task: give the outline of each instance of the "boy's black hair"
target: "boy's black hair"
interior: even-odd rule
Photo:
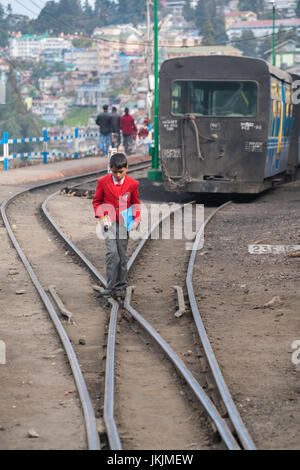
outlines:
[[[110,166],[111,168],[114,167],[118,169],[123,169],[121,168],[127,167],[128,164],[127,159],[124,153],[116,153],[112,155],[110,159]]]

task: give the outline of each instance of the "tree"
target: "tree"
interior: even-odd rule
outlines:
[[[111,17],[113,16],[113,12],[114,8],[111,1],[109,0],[96,0],[95,3],[95,10],[94,8],[95,16],[99,19],[100,19],[102,25],[110,24],[111,22]]]
[[[203,37],[203,44],[223,43],[228,40],[225,27],[225,21],[223,11],[222,3],[215,0],[211,0],[208,2],[205,0],[199,0],[194,14],[196,18],[195,21],[195,25],[200,29],[200,33]]]
[[[13,11],[10,2],[7,6],[7,15],[12,15],[13,13]]]
[[[296,14],[297,18],[300,18],[300,0],[298,0],[296,8]]]
[[[208,45],[206,46],[213,45],[214,45],[215,41],[214,29],[213,28],[212,24],[208,19],[203,25],[201,31],[202,37],[203,35],[202,44],[204,45]]]
[[[201,29],[205,22],[207,22],[210,18],[208,3],[206,0],[199,0],[196,8],[195,15],[195,23],[196,27],[200,29],[201,33]]]
[[[191,7],[191,0],[185,0],[185,4],[183,8],[183,15],[185,19],[187,22],[191,22],[194,20],[195,16],[195,9]]]
[[[9,132],[9,138],[32,137],[41,135],[41,127],[31,112],[27,110],[26,106],[23,102],[17,87],[17,82],[14,74],[11,70],[9,74],[6,89],[6,105],[1,105],[0,126],[3,132]],[[20,144],[9,147],[13,153],[18,152],[27,152],[33,150],[33,146],[30,144]]]
[[[140,22],[145,22],[146,14],[146,0],[139,0],[141,1],[133,0],[119,0],[117,8],[117,14],[118,16],[116,21],[122,24],[127,23],[132,23],[136,25]]]
[[[93,15],[93,11],[92,8],[89,3],[88,0],[85,0],[85,2],[83,6],[83,12],[86,20],[87,19],[92,19]]]
[[[256,57],[257,40],[252,30],[247,30],[243,31],[242,35],[239,39],[238,38],[236,44],[234,41],[233,46],[234,46],[240,49],[243,53],[243,55],[250,57]]]
[[[251,11],[255,12],[259,16],[263,13],[264,9],[264,0],[239,0],[239,2],[238,7],[240,11]]]
[[[8,45],[8,33],[7,22],[5,18],[4,8],[3,8],[1,4],[0,5],[0,47],[4,47]]]
[[[84,17],[84,13],[82,9],[80,0],[61,0],[57,3],[52,0],[47,2],[45,6],[41,11],[35,23],[37,32],[51,31],[57,34],[61,32],[70,33],[76,32],[81,19]]]
[[[220,16],[217,16],[213,22],[213,24],[212,22],[215,32],[215,41],[217,44],[220,43],[224,43],[229,40],[228,39],[226,32],[225,24],[225,20],[224,15]]]
[[[52,30],[53,32],[58,33],[62,31],[62,26],[58,20],[56,19],[60,20],[59,13],[59,4],[51,0],[46,3],[45,7],[41,10],[39,15],[35,23],[37,32],[40,32]]]

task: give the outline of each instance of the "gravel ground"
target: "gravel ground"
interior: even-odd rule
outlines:
[[[197,301],[218,360],[227,382],[244,420],[258,448],[263,449],[299,449],[300,397],[299,377],[300,373],[299,365],[292,364],[292,341],[299,339],[299,312],[300,298],[299,283],[300,279],[299,268],[300,258],[289,258],[284,254],[248,254],[248,245],[255,244],[286,245],[300,245],[299,221],[300,184],[296,182],[273,190],[250,202],[230,205],[217,215],[206,229],[204,250],[197,256],[194,274],[194,284],[198,286]],[[271,306],[266,306],[271,300]]]

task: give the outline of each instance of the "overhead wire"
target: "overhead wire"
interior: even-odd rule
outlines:
[[[132,41],[128,42],[120,40],[115,41],[111,39],[95,37],[91,38],[92,37],[80,35],[79,38],[91,40],[96,42],[100,41],[106,43],[122,45],[134,45],[143,47],[148,42],[147,40],[139,42]],[[232,44],[237,44],[245,42],[254,41],[260,41],[273,36],[273,33],[255,37],[248,39],[233,39],[209,45],[207,46],[224,46]],[[300,26],[297,25],[285,31],[278,31],[276,34],[277,36],[284,33],[288,33],[296,30],[300,28]],[[69,27],[69,25],[48,12],[46,14],[60,23],[61,25]],[[180,46],[175,46],[172,44],[164,44],[159,47],[174,47],[184,49],[188,47],[184,45]],[[26,8],[30,13],[35,13],[26,6],[22,4],[20,0],[15,1]],[[190,48],[200,47],[198,44],[193,46],[187,46]],[[37,6],[33,0],[30,0],[30,2]]]

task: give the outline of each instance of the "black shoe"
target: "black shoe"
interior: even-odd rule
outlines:
[[[124,301],[126,296],[126,292],[124,291],[120,292],[116,292],[116,297],[121,300]]]
[[[102,293],[103,296],[107,297],[111,297],[113,293],[112,290],[108,289],[104,289]]]

